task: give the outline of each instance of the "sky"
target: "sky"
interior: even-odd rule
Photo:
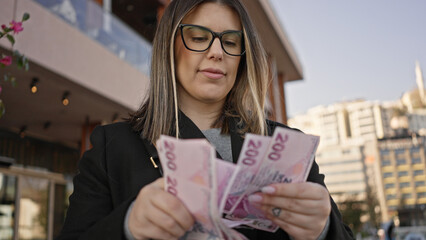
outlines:
[[[296,53],[303,69],[304,80],[285,83],[287,111],[289,117],[306,112],[310,108],[320,105],[327,105],[337,102],[359,99],[385,101],[398,100],[405,91],[412,90],[417,87],[415,79],[415,60],[419,61],[424,78],[426,74],[426,0],[360,0],[352,1],[330,0],[269,0],[281,22],[282,26]]]

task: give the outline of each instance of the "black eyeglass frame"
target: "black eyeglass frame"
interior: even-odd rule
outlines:
[[[244,39],[243,33],[242,31],[234,30],[229,30],[222,32],[215,32],[211,30],[210,29],[199,25],[189,24],[179,24],[178,27],[180,30],[182,41],[187,49],[191,51],[198,52],[204,52],[208,50],[209,49],[216,38],[219,38],[221,46],[224,52],[229,55],[234,56],[242,56],[245,54]],[[189,48],[186,43],[183,34],[183,28],[186,26],[191,26],[201,28],[211,33],[213,36],[207,48],[203,50],[197,50]],[[241,38],[242,44],[241,42],[242,52],[241,54],[232,54],[226,51],[223,45],[222,40],[222,36],[227,33],[239,33],[241,34]]]

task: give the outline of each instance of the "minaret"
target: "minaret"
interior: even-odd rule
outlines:
[[[426,106],[426,102],[425,93],[424,85],[422,73],[419,62],[417,60],[416,62],[416,66],[415,70],[416,74],[416,82],[418,86],[419,94],[419,95],[421,99],[423,106]]]

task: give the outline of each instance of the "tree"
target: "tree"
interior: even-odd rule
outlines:
[[[355,233],[360,232],[362,227],[361,216],[367,212],[364,209],[363,205],[365,205],[365,202],[361,201],[358,200],[356,195],[349,195],[343,202],[339,204],[339,209],[342,215],[343,220]]]

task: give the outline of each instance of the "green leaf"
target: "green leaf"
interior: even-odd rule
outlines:
[[[22,68],[27,69],[28,68],[27,64],[28,66],[28,60],[25,55],[20,55],[22,56],[19,56],[17,65],[18,65],[19,68]]]
[[[13,30],[7,27],[1,30],[3,30],[3,35],[5,35]]]
[[[22,18],[22,22],[26,21],[30,18],[30,14],[26,13],[25,12]]]
[[[8,34],[7,33],[7,37],[10,42],[11,42],[12,46],[15,44],[15,40],[13,36]]]
[[[18,68],[22,68],[23,66],[22,56],[18,56],[17,63]]]
[[[0,98],[0,119],[5,113],[5,109],[6,111],[5,106],[2,100]]]
[[[19,57],[21,57],[22,54],[17,50],[14,50],[13,55]]]
[[[5,34],[0,32],[0,37],[1,39],[4,35]]]

